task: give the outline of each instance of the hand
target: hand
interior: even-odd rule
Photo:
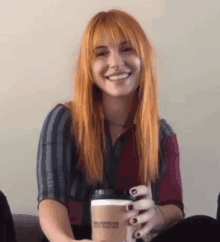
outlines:
[[[135,199],[131,204],[127,205],[126,206],[127,211],[139,210],[139,214],[135,216],[130,218],[129,221],[131,225],[142,225],[141,229],[137,230],[134,234],[134,238],[140,238],[148,234],[157,224],[157,218],[156,214],[157,214],[156,206],[152,198],[151,190],[151,186],[139,185],[141,186],[132,187],[129,191],[129,192]],[[133,191],[137,191],[134,194]],[[132,207],[131,205],[133,205],[133,209]]]

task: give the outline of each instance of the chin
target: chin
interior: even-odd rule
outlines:
[[[107,92],[108,96],[115,97],[119,97],[117,98],[122,97],[128,97],[132,95],[133,97],[133,92],[126,93],[120,92],[116,92],[118,93],[108,93]]]

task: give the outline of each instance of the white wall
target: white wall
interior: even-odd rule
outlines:
[[[71,86],[71,69],[73,65],[83,31],[90,18],[99,11],[109,9],[113,7],[120,7],[131,12],[141,24],[157,49],[159,59],[158,64],[158,75],[160,90],[162,116],[168,120],[178,134],[182,155],[182,174],[186,215],[203,214],[215,217],[217,206],[217,196],[220,191],[219,187],[220,177],[220,143],[219,120],[220,86],[219,82],[220,70],[219,66],[220,46],[220,4],[219,0],[187,0],[183,1],[169,0],[116,0],[106,1],[92,0],[79,1],[40,0],[36,1],[20,0],[1,1],[0,12],[0,97],[1,110],[0,143],[1,164],[0,175],[0,189],[6,194],[13,213],[20,213],[37,214],[37,199],[36,162],[38,141],[44,119],[53,106],[68,99]]]

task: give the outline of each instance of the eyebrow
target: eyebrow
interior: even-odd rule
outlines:
[[[107,48],[107,46],[101,45],[102,46],[98,46],[94,49],[98,50],[96,49]],[[120,45],[123,45],[128,43],[130,42],[125,41],[123,42],[121,42]]]

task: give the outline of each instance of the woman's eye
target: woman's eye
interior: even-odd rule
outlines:
[[[106,55],[110,52],[100,52],[95,54],[97,58],[98,57],[101,57]],[[123,52],[128,52],[133,50],[133,48],[129,47],[127,47],[120,50]]]
[[[102,56],[106,54],[107,53],[102,52],[101,53],[97,53],[96,56]]]
[[[131,47],[127,47],[127,48],[122,49],[122,51],[126,51],[125,52],[133,50]]]

